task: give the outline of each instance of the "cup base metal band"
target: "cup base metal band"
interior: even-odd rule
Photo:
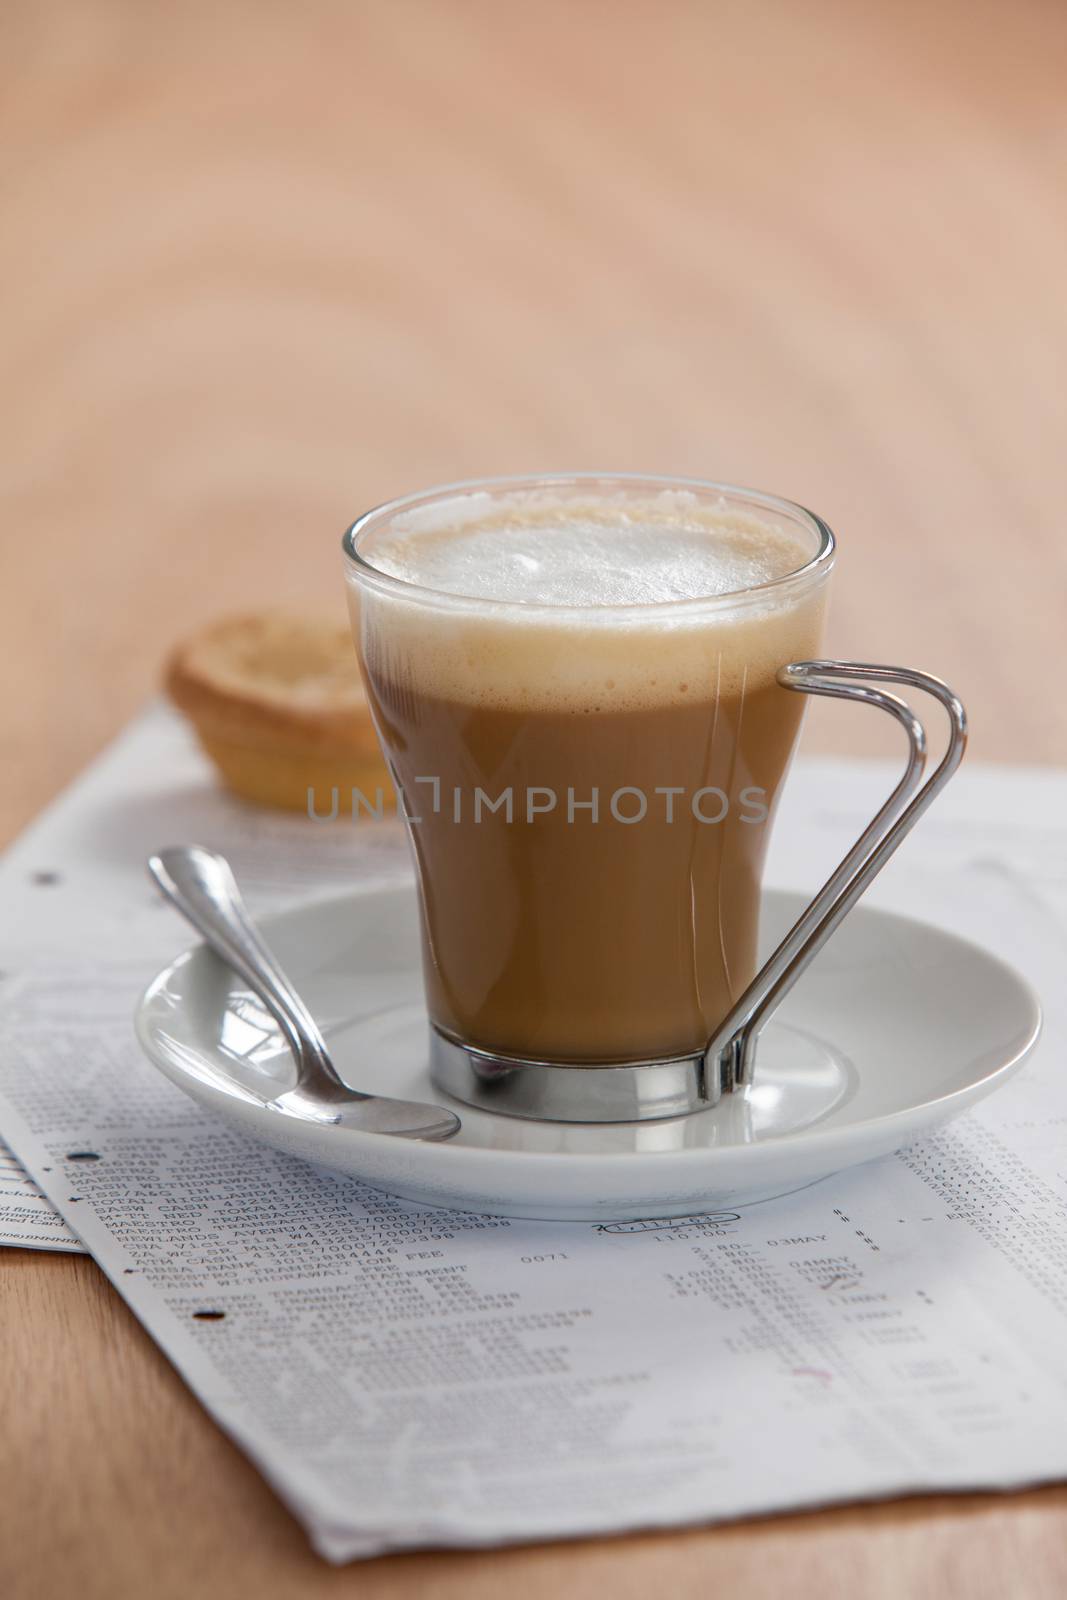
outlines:
[[[437,1087],[464,1103],[498,1114],[555,1122],[612,1123],[665,1119],[708,1109],[719,1097],[717,1090],[710,1099],[704,1093],[705,1061],[703,1052],[686,1057],[640,1063],[570,1066],[494,1055],[452,1040],[431,1026],[430,1073]]]

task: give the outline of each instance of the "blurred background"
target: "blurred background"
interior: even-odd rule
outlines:
[[[704,475],[773,490],[816,508],[840,534],[841,553],[828,647],[833,654],[906,662],[944,674],[971,705],[976,756],[1041,762],[1067,757],[1067,702],[1055,685],[1067,615],[1067,544],[1062,477],[1067,447],[1067,8],[1057,0],[585,0],[316,0],[156,4],[133,0],[8,0],[0,12],[3,382],[0,659],[9,775],[0,822],[8,833],[62,785],[154,691],[167,647],[200,622],[229,609],[298,602],[343,615],[338,540],[347,521],[379,499],[467,475],[586,467]],[[893,736],[843,707],[819,706],[809,726],[808,748],[887,751]]]

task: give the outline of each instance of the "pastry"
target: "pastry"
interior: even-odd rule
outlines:
[[[353,788],[360,791],[369,806],[376,806],[380,789],[387,813],[395,809],[394,794],[363,691],[349,627],[326,620],[266,612],[222,619],[196,633],[176,648],[166,668],[166,689],[172,701],[188,716],[203,747],[231,791],[260,804],[324,815],[351,813]]]

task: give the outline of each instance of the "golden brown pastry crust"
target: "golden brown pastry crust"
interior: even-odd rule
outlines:
[[[304,810],[309,787],[315,790],[316,809],[329,811],[331,786],[342,790],[341,811],[350,809],[345,797],[353,785],[371,797],[378,784],[391,791],[360,677],[348,626],[273,612],[221,619],[177,646],[166,667],[165,686],[170,699],[191,719],[201,743],[231,789],[263,803]]]

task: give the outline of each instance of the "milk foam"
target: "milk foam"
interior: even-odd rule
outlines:
[[[638,504],[558,500],[494,502],[486,493],[435,506],[431,517],[420,511],[401,516],[376,546],[372,563],[391,575],[442,592],[473,598],[561,606],[641,605],[712,596],[748,589],[801,568],[809,558],[803,540],[796,534],[757,519],[702,508],[694,495],[674,491]],[[455,506],[452,519],[442,527],[441,512]]]
[[[801,532],[686,491],[596,497],[573,492],[471,493],[401,513],[360,547],[374,569],[434,592],[408,594],[382,586],[352,584],[353,618],[367,670],[399,687],[485,706],[579,710],[624,709],[736,694],[772,680],[780,664],[818,654],[825,585],[819,583],[791,592],[742,593],[799,570],[812,556]],[[716,600],[713,605],[671,603]]]

